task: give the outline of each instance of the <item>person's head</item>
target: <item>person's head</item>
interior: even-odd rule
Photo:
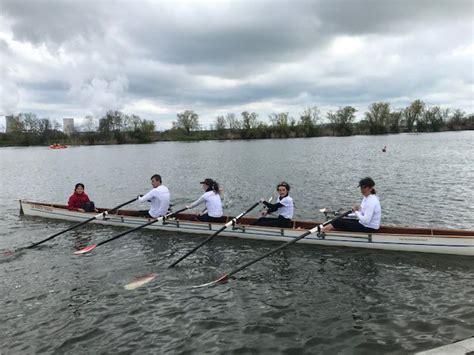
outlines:
[[[158,174],[154,174],[151,178],[151,183],[153,187],[154,189],[162,184],[162,180],[160,175]]]
[[[375,184],[374,180],[373,179],[369,177],[365,177],[359,181],[359,186],[361,190],[361,193],[365,196],[367,196],[371,194],[376,194],[376,192],[374,188]]]
[[[74,188],[75,193],[81,194],[84,193],[85,185],[81,183],[77,183],[75,186],[75,190]]]
[[[207,178],[200,182],[202,186],[205,191],[214,191],[215,193],[219,193],[219,185],[217,182],[210,178]]]
[[[278,184],[276,188],[278,193],[281,196],[279,197],[284,197],[288,195],[290,190],[290,185],[286,182],[282,182]]]

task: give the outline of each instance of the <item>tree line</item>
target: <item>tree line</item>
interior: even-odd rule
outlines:
[[[142,119],[136,115],[128,115],[118,111],[108,111],[103,117],[98,120],[91,116],[85,116],[82,126],[76,127],[67,134],[60,130],[60,124],[54,120],[47,118],[38,118],[34,113],[21,113],[13,116],[10,120],[10,128],[9,132],[0,134],[0,145],[50,145],[55,143],[66,144],[85,144],[89,145],[98,144],[148,143],[156,139],[155,125],[154,121]]]
[[[370,105],[360,121],[356,122],[357,109],[351,106],[344,106],[323,115],[317,106],[306,108],[297,118],[290,116],[288,112],[271,113],[266,121],[260,120],[257,113],[245,111],[238,116],[232,113],[215,117],[210,129],[204,129],[200,123],[198,114],[192,110],[186,110],[177,114],[177,119],[172,122],[172,128],[163,132],[156,132],[154,121],[143,119],[134,114],[128,115],[118,111],[109,111],[98,120],[91,116],[84,117],[82,126],[67,134],[59,130],[60,126],[56,121],[45,118],[38,118],[34,113],[23,113],[13,116],[10,127],[11,132],[0,134],[0,145],[48,145],[53,143],[72,144],[106,144],[147,143],[155,141],[180,140],[237,139],[286,138],[328,136],[346,136],[358,134],[379,134],[409,132],[436,132],[450,130],[474,130],[474,114],[468,115],[460,109],[453,110],[427,105],[422,100],[415,100],[407,107],[393,110],[388,102],[378,102]]]
[[[474,114],[467,115],[460,109],[453,110],[441,108],[440,106],[429,106],[420,100],[416,100],[407,107],[400,109],[392,109],[388,102],[380,102],[371,104],[359,122],[355,122],[357,109],[351,106],[341,107],[334,111],[329,111],[324,117],[316,106],[307,108],[296,118],[290,116],[288,112],[270,114],[267,122],[259,120],[257,113],[244,111],[238,118],[234,113],[216,116],[210,130],[204,132],[199,122],[199,115],[190,109],[178,114],[171,129],[162,133],[160,138],[176,140],[214,139],[284,138],[326,136],[347,136],[357,134],[380,134],[410,132],[436,132],[450,130],[474,130]]]

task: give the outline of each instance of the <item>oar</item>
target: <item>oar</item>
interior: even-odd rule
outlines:
[[[309,230],[291,241],[287,242],[282,245],[247,263],[225,274],[214,281],[194,287],[202,287],[209,286],[220,283],[225,283],[233,275],[241,271],[259,261],[264,258],[273,254],[285,248],[290,245],[295,243],[309,235],[321,230],[321,228],[339,219],[348,215],[353,210],[349,210],[344,213]]]
[[[235,223],[242,217],[251,211],[256,207],[258,206],[260,202],[257,202],[254,204],[244,212],[235,217],[230,221],[228,222],[222,227],[199,244],[190,251],[168,266],[169,268],[173,267],[187,257],[193,253],[198,249],[208,242],[228,227]]]
[[[123,232],[97,244],[92,244],[74,252],[74,254],[80,255],[88,252],[91,251],[97,247],[101,245],[105,244],[121,237],[128,234],[138,230],[155,223],[171,217],[180,213],[188,209],[184,208],[180,210],[166,215],[158,218],[136,227]]]
[[[266,216],[266,213],[264,216],[263,214],[267,208],[266,207],[265,205],[264,205],[259,212],[259,213],[261,216],[251,223],[248,225],[256,225],[260,220]],[[272,201],[273,197],[271,196],[268,200],[269,204]]]
[[[36,246],[46,242],[62,234],[77,228],[95,219],[102,217],[104,217],[110,213],[119,209],[122,207],[135,201],[138,198],[134,198],[113,208],[107,211],[105,211],[90,218],[84,221],[74,225],[73,226],[55,234],[45,239],[26,247],[19,248],[13,251],[18,251],[24,249],[30,249],[36,247]]]

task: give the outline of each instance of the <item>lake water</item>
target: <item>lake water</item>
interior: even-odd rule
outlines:
[[[0,354],[35,353],[325,353],[404,353],[428,349],[472,336],[474,329],[474,263],[470,257],[430,255],[294,245],[246,269],[225,285],[197,290],[188,287],[215,279],[219,275],[276,247],[278,243],[215,239],[173,269],[165,268],[169,263],[201,241],[204,237],[160,232],[140,231],[110,243],[87,256],[79,257],[72,254],[78,244],[107,239],[123,230],[115,228],[87,225],[32,250],[0,258]],[[19,216],[18,199],[66,203],[75,183],[83,182],[90,197],[101,207],[112,207],[150,190],[149,176],[159,172],[170,191],[177,209],[195,199],[203,192],[198,182],[207,177],[214,178],[223,185],[227,214],[238,214],[262,197],[275,196],[275,185],[282,180],[289,182],[296,206],[294,218],[322,220],[320,208],[348,208],[362,199],[357,184],[360,178],[368,175],[374,179],[383,210],[382,224],[474,229],[474,132],[449,132],[433,134],[406,134],[382,136],[330,137],[303,139],[180,143],[174,142],[139,145],[76,147],[60,150],[37,147],[0,149],[1,181],[0,250],[24,246],[70,227],[70,223]],[[159,274],[152,283],[131,292],[122,287],[137,277],[151,272]],[[146,204],[131,204],[130,208],[146,208]]]

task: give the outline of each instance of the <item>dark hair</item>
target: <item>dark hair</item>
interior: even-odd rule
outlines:
[[[79,186],[81,186],[84,190],[85,188],[85,187],[83,183],[77,183],[75,186],[74,190],[76,191]]]
[[[278,184],[276,188],[278,189],[281,186],[285,187],[288,192],[290,191],[290,185],[286,182],[282,182]]]
[[[213,191],[218,194],[220,193],[219,186],[219,185],[217,182],[210,178],[207,178],[202,181],[199,183],[207,185],[208,187],[207,191]]]
[[[160,182],[161,183],[162,183],[162,179],[160,175],[159,174],[155,174],[149,179],[153,180],[151,179],[155,179],[155,180]]]
[[[375,183],[373,179],[369,177],[365,177],[359,181],[359,187],[370,187],[371,189],[371,194],[376,194],[376,190],[373,188],[375,185]]]

